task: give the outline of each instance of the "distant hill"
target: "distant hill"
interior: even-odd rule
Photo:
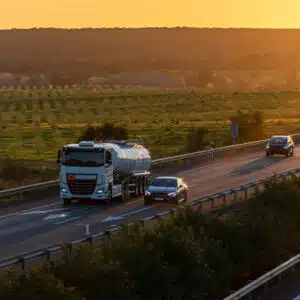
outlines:
[[[86,82],[90,77],[104,77],[123,72],[135,73],[153,71],[169,71],[192,72],[197,77],[196,81],[199,86],[207,84],[212,74],[212,70],[229,69],[246,69],[263,70],[267,69],[286,70],[300,70],[300,30],[279,29],[206,29],[184,28],[102,29],[50,29],[10,30],[0,30],[0,73],[9,73],[33,76],[32,83],[41,81],[40,73],[44,75],[43,82],[51,82],[55,84],[69,84]]]

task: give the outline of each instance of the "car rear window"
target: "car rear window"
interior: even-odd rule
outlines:
[[[271,137],[270,144],[276,145],[277,144],[281,145],[279,144],[286,144],[287,142],[287,137],[273,137],[272,139]]]

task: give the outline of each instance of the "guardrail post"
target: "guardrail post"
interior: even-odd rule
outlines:
[[[224,192],[223,197],[223,205],[226,205],[227,199],[226,198],[226,194]]]
[[[90,246],[92,246],[93,242],[93,237],[91,235],[87,237],[87,240]]]
[[[203,205],[201,201],[199,203],[198,211],[201,212],[202,212],[203,208]]]
[[[68,255],[71,256],[72,255],[73,245],[72,243],[68,243],[67,245],[68,249]]]
[[[26,265],[25,262],[25,258],[23,257],[20,258],[21,268],[23,270],[25,270]]]
[[[51,256],[50,251],[50,250],[47,249],[45,252],[47,262],[48,261],[50,260],[50,254]]]
[[[215,199],[214,198],[210,198],[211,208],[212,210],[214,207],[214,201]]]
[[[108,229],[107,231],[106,229],[105,234],[106,239],[109,239],[111,237],[111,233]]]
[[[237,201],[237,191],[235,190],[233,191],[234,195],[234,199],[233,202],[236,203]]]
[[[21,191],[19,194],[19,199],[20,201],[23,200],[23,193]]]
[[[254,187],[255,193],[259,193],[260,192],[259,183],[258,184],[254,184]]]
[[[248,189],[246,186],[244,189],[244,200],[248,200]]]

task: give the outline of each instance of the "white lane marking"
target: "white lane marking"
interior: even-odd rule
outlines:
[[[198,184],[191,184],[193,185],[188,185],[188,188],[195,187],[193,186],[198,186]]]
[[[67,214],[54,214],[50,215],[46,216],[48,217],[43,218],[43,220],[48,220],[61,218],[65,218],[69,215]]]
[[[129,215],[137,213],[143,211],[148,210],[156,206],[150,206],[148,207],[147,207],[137,210],[129,212],[129,213],[119,215],[122,217],[125,217]]]
[[[59,209],[43,210],[35,210],[27,212],[26,212],[19,214],[23,216],[26,215],[30,215],[41,214],[45,214],[58,211],[65,210],[67,209],[65,208],[57,208]]]
[[[297,296],[292,299],[293,300],[300,300],[300,295]]]
[[[66,223],[71,221],[76,220],[82,217],[80,216],[76,216],[78,217],[75,217],[61,221],[54,223],[56,225]]]
[[[24,210],[17,212],[4,215],[0,216],[0,220],[6,218],[22,214],[23,213],[24,213],[40,209],[48,207],[54,206],[60,203],[55,202],[57,203],[54,203],[42,206],[35,207],[30,209]]]
[[[236,172],[231,172],[226,174],[226,176],[230,177],[233,176],[238,175],[241,173],[238,171],[234,171]]]
[[[113,217],[113,216],[106,217],[106,218],[102,220],[102,222],[106,222],[115,220],[119,220],[125,218],[127,216],[143,211],[148,210],[154,207],[155,206],[151,206],[147,207],[140,209],[132,211],[128,213],[122,214],[118,216]]]

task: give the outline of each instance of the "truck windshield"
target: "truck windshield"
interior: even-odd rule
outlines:
[[[81,166],[96,167],[103,166],[104,164],[104,151],[100,152],[84,151],[74,151],[70,150],[65,152],[63,152],[62,160],[62,164],[68,166]]]

